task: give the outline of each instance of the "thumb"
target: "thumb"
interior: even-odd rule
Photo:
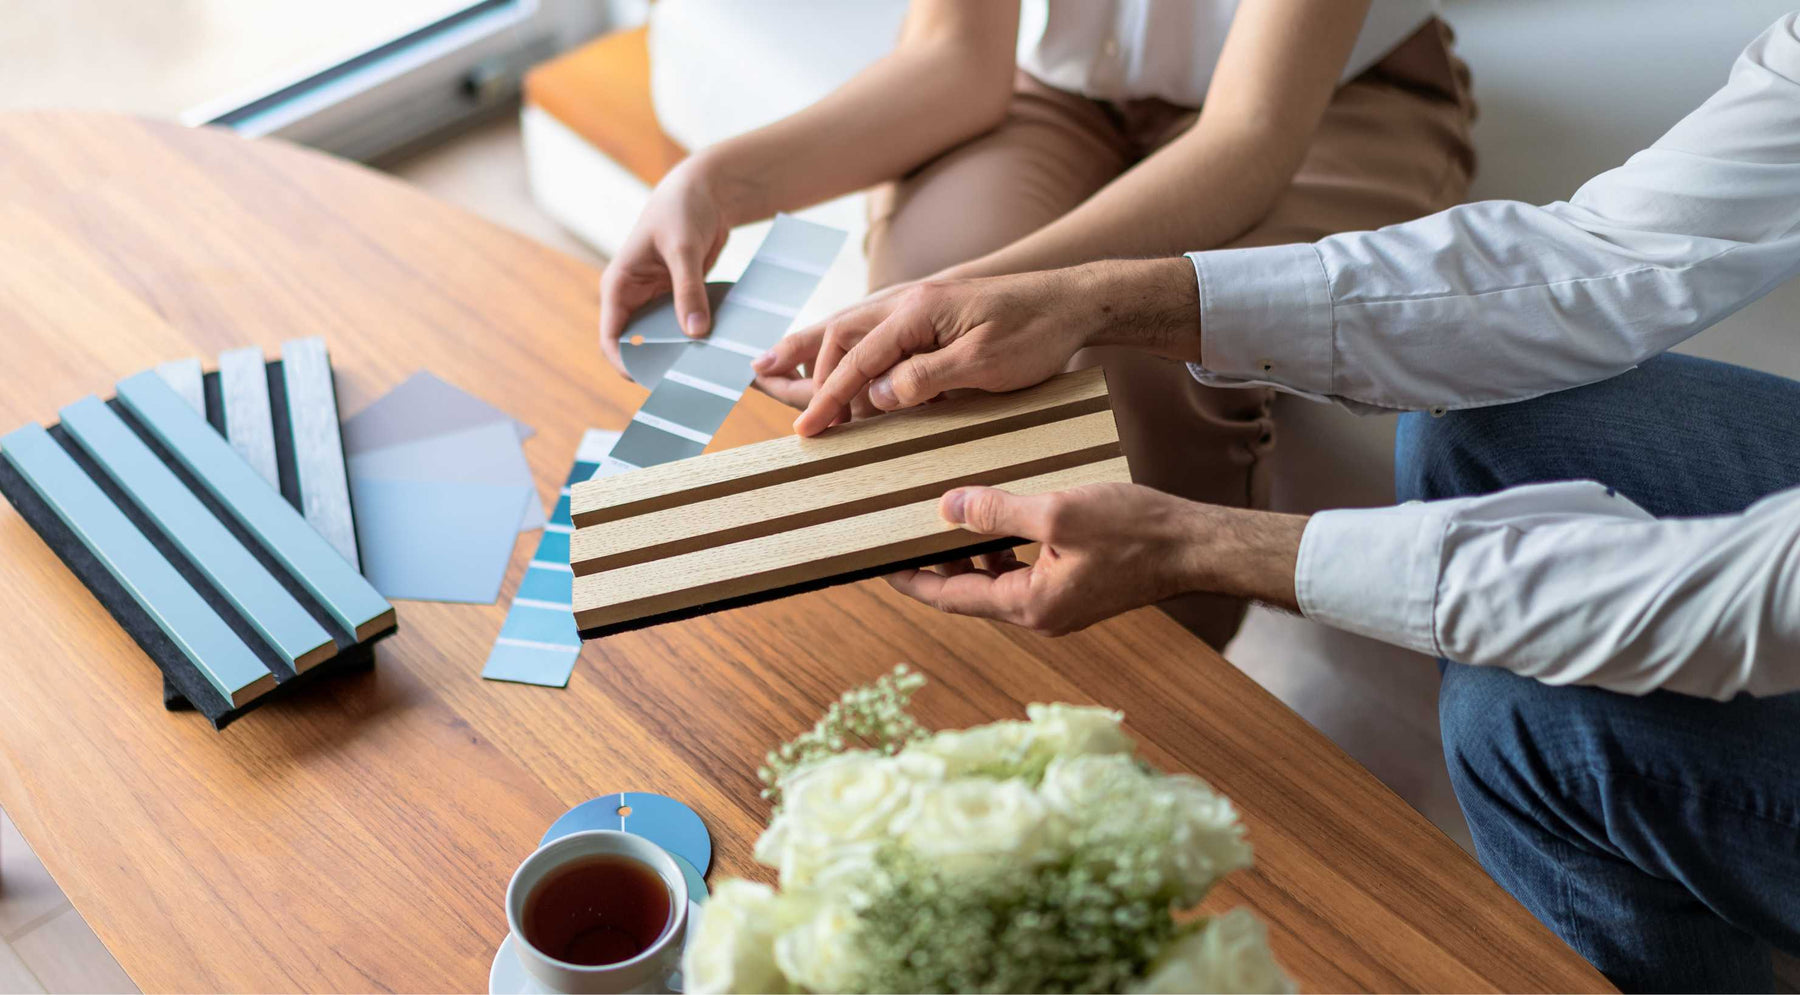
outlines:
[[[897,363],[886,373],[871,383],[868,391],[870,400],[879,409],[890,411],[923,404],[947,390],[975,386],[968,365],[954,345],[948,349],[915,354]]]
[[[669,269],[676,312],[682,329],[690,337],[698,338],[707,334],[711,327],[710,308],[700,261],[685,252],[677,251],[669,254],[667,264]]]
[[[959,488],[946,493],[940,503],[940,513],[947,522],[961,525],[969,531],[985,535],[1017,536],[1036,541],[1044,540],[1048,513],[1045,495],[1019,496],[997,488],[976,486]]]

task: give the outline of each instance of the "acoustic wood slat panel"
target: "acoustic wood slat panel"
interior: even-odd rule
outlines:
[[[194,410],[204,418],[206,412],[203,384],[203,373],[200,360],[190,357],[161,363],[155,369],[156,374],[166,383]]]
[[[187,557],[297,674],[335,655],[336,647],[330,636],[232,534],[202,504],[115,413],[97,398],[90,397],[61,409],[62,425],[87,453]]]
[[[993,483],[1103,460],[1121,454],[1112,412],[1097,412],[887,460],[662,510],[576,531],[572,538],[570,562],[575,575],[584,575],[764,536],[937,497],[952,486]]]
[[[393,607],[290,505],[201,418],[193,413],[161,380],[148,372],[118,382],[118,398],[213,496],[318,600],[330,615],[361,641],[396,625]]]
[[[272,487],[279,488],[280,484],[268,381],[268,370],[261,348],[253,346],[224,352],[219,355],[219,385],[224,411],[225,428],[229,443]]]
[[[574,578],[573,607],[578,626],[585,630],[761,593],[980,544],[985,538],[945,522],[939,514],[937,497],[904,505],[740,542]],[[1130,481],[1126,459],[1116,458],[999,483],[1008,491],[1025,496],[1094,483]]]
[[[1108,400],[1103,373],[1098,368],[1061,375],[1033,389],[1005,395],[974,395],[831,429],[812,439],[789,436],[575,485],[571,497],[572,521],[579,528],[818,475],[848,467],[940,448],[972,439],[1108,409]]]
[[[238,707],[275,687],[275,678],[249,648],[41,426],[32,423],[0,439],[0,452],[80,541],[221,695]],[[171,403],[185,404],[171,392]]]
[[[312,525],[351,566],[360,566],[331,369],[324,339],[314,337],[287,341],[282,344],[282,364],[293,451],[305,520]]]

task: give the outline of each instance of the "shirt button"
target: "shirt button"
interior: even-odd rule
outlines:
[[[1261,370],[1265,373],[1272,372],[1274,364],[1271,359],[1262,359],[1258,361]]]
[[[1443,417],[1448,409],[1443,405],[1437,405],[1430,408],[1429,412],[1432,417]]]
[[[1117,57],[1119,52],[1119,44],[1115,38],[1107,38],[1102,45],[1102,53],[1108,59],[1112,59]]]

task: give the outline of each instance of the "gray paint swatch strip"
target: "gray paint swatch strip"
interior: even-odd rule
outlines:
[[[374,588],[201,418],[195,414],[154,374],[144,372],[117,383],[119,399],[214,497],[319,601],[326,611],[360,641],[394,625],[393,608]]]
[[[780,214],[745,271],[746,280],[731,286],[715,310],[714,325],[706,349],[690,348],[681,353],[663,375],[609,454],[607,464],[613,470],[646,467],[698,455],[716,432],[733,406],[733,392],[738,394],[754,380],[750,360],[779,341],[832,262],[844,241],[845,232]]]
[[[62,424],[75,440],[265,639],[297,674],[335,655],[336,647],[330,636],[264,566],[231,534],[113,411],[97,398],[89,397],[61,409]]]
[[[280,486],[266,363],[261,348],[253,346],[223,352],[219,356],[219,387],[223,407],[226,433],[230,445],[274,488]]]
[[[324,339],[314,337],[283,342],[282,365],[295,465],[305,518],[352,566],[359,566],[352,512],[331,369]]]
[[[34,422],[0,439],[0,449],[18,472],[219,693],[236,708],[275,687],[275,677],[245,644],[41,426]],[[171,390],[168,401],[193,414]]]

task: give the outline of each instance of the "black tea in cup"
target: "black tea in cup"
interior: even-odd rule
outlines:
[[[623,855],[602,854],[579,858],[551,871],[532,889],[522,906],[521,924],[526,941],[543,954],[566,963],[584,966],[602,966],[630,960],[651,947],[670,926],[674,918],[669,890],[661,876],[649,866]]]

